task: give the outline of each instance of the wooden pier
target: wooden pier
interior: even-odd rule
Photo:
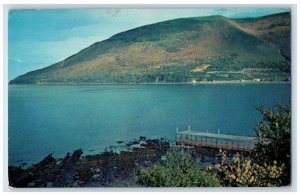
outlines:
[[[257,141],[256,137],[243,136],[235,135],[224,134],[216,133],[208,133],[206,130],[205,132],[191,131],[189,127],[189,130],[180,132],[177,129],[176,134],[176,144],[179,145],[187,145],[203,147],[209,147],[222,149],[227,150],[249,151],[250,151],[254,148]]]

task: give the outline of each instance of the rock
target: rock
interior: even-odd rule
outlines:
[[[79,186],[78,181],[77,181],[73,183],[73,187],[78,187]]]
[[[96,174],[92,176],[92,179],[96,180],[97,179],[100,177],[100,174]]]
[[[47,165],[49,165],[55,163],[56,163],[56,161],[52,155],[52,153],[48,155],[43,159],[43,160],[36,164],[34,164],[34,167],[39,168],[43,168]]]
[[[55,186],[62,186],[66,184],[73,184],[73,180],[76,174],[76,166],[75,164],[78,160],[79,162],[80,157],[82,154],[83,153],[81,149],[74,151],[70,157],[70,153],[68,153],[58,166],[59,171],[59,175],[56,178],[55,183],[54,181]]]
[[[53,182],[47,182],[46,187],[53,187]]]
[[[73,160],[74,159],[76,159],[80,158],[80,157],[83,153],[82,149],[77,149],[79,150],[75,150],[72,155]]]
[[[132,142],[132,145],[139,144],[139,141],[136,141],[136,140]]]
[[[146,139],[146,137],[144,136],[140,136],[139,139],[141,141],[145,141]]]
[[[95,170],[98,174],[100,171],[100,169],[98,168]]]
[[[34,187],[35,185],[35,183],[33,182],[31,182],[26,185],[29,187]]]
[[[221,165],[219,164],[214,164],[213,167],[213,169],[220,172],[221,170]]]

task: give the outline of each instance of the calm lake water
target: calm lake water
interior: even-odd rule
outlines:
[[[82,148],[85,153],[96,153],[102,151],[110,145],[116,145],[116,141],[129,141],[143,135],[149,138],[166,138],[174,140],[177,126],[181,130],[186,130],[189,124],[192,130],[207,130],[215,133],[219,128],[221,133],[228,133],[244,135],[255,135],[254,129],[261,116],[256,109],[256,105],[271,106],[278,103],[289,104],[291,97],[291,91],[290,84],[209,84],[201,85],[179,84],[173,85],[98,85],[64,86],[24,85],[19,86],[9,85],[8,102],[9,121],[8,125],[9,145],[9,164],[19,165],[23,162],[30,164],[35,163],[50,153],[57,157],[63,157],[66,153]]]

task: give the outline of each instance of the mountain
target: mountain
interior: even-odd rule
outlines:
[[[255,79],[264,80],[288,80],[290,75],[290,13],[282,13],[256,18],[250,18],[232,19],[221,16],[215,16],[184,18],[166,21],[140,27],[117,34],[104,41],[97,42],[64,60],[50,66],[24,74],[12,80],[9,84],[56,83],[136,83],[159,82],[188,82],[194,80],[198,81],[217,80],[251,80]]]

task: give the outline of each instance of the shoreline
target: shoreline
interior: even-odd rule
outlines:
[[[99,152],[95,154],[83,153],[82,149],[78,149],[70,153],[68,153],[62,158],[53,157],[53,154],[46,155],[43,159],[27,167],[8,165],[9,185],[16,188],[27,187],[113,187],[117,185],[118,187],[131,186],[137,186],[135,178],[136,171],[143,168],[152,166],[160,162],[162,158],[170,147],[170,141],[163,138],[157,139],[149,139],[143,136],[139,138],[126,143],[122,141],[117,141],[116,143],[122,143],[124,150],[118,152],[113,149],[109,148],[103,152]]]
[[[289,81],[257,81],[247,80],[243,81],[237,80],[230,80],[226,81],[211,81],[191,82],[167,82],[161,83],[163,82],[157,83],[36,83],[8,84],[8,86],[35,86],[33,85],[40,86],[71,86],[96,85],[94,86],[99,85],[99,86],[104,85],[189,85],[203,85],[210,84],[208,85],[215,84],[290,84],[293,82]]]
[[[82,149],[77,149],[71,153],[67,153],[61,160],[50,154],[46,156],[38,162],[26,168],[10,165],[8,166],[9,184],[10,186],[19,188],[26,187],[98,187],[140,187],[136,180],[136,175],[138,171],[162,163],[165,158],[165,154],[170,150],[178,150],[190,153],[196,159],[200,160],[198,167],[203,169],[212,164],[216,164],[220,153],[218,148],[196,147],[189,149],[179,149],[173,145],[172,141],[163,138],[157,139],[149,139],[144,136],[138,138],[127,143],[121,143],[127,148],[122,151],[117,152],[110,149],[106,151],[95,154],[84,154]],[[237,151],[228,151],[228,155],[231,156]],[[119,144],[121,141],[117,141]]]

